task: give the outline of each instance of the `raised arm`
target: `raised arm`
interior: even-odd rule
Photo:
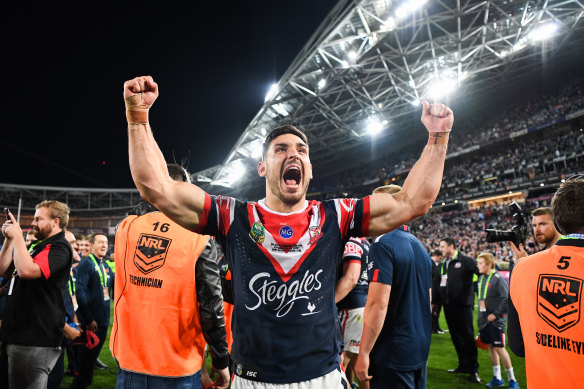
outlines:
[[[424,101],[421,120],[429,133],[429,140],[420,158],[411,170],[402,187],[401,191],[395,194],[378,193],[371,195],[370,208],[370,215],[369,236],[375,236],[390,231],[411,220],[426,213],[436,198],[440,190],[449,135],[454,119],[452,110],[443,104],[430,104]]]
[[[195,185],[172,180],[168,173],[164,157],[154,138],[148,119],[148,111],[158,96],[158,86],[150,76],[141,76],[125,82],[124,87],[124,98],[126,106],[126,115],[128,123],[129,153],[130,167],[133,179],[139,191],[142,198],[153,205],[174,221],[187,229],[196,230],[203,209],[205,198],[205,192]]]

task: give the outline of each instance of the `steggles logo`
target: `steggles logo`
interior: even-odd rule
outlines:
[[[253,311],[257,309],[262,305],[266,305],[273,302],[278,303],[274,309],[277,317],[282,317],[288,314],[297,300],[306,299],[310,298],[306,295],[314,290],[318,290],[323,286],[319,278],[323,271],[322,269],[313,274],[312,275],[308,269],[301,280],[296,280],[289,284],[283,283],[278,286],[278,281],[270,280],[270,274],[266,272],[256,274],[249,282],[249,288],[252,293],[257,299],[257,303],[252,306],[246,305],[246,308]],[[312,312],[315,306],[309,302],[308,309]]]

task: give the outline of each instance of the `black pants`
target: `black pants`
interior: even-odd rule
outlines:
[[[441,331],[441,329],[439,325],[439,318],[442,307],[442,305],[436,305],[436,307],[432,312],[432,332]]]
[[[78,389],[84,389],[91,385],[93,378],[94,365],[103,346],[107,335],[108,326],[99,326],[96,333],[99,339],[99,344],[91,350],[85,347],[80,347],[78,358],[78,372],[75,373],[73,384],[73,388]]]
[[[458,357],[458,367],[469,372],[477,372],[479,365],[473,325],[473,307],[469,305],[461,305],[447,304],[443,306],[444,312],[450,335]]]

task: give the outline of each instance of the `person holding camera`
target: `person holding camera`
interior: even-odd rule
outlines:
[[[46,388],[49,375],[61,353],[60,347],[65,323],[65,309],[62,292],[66,284],[73,261],[73,251],[65,236],[64,230],[69,220],[69,207],[62,202],[45,200],[37,205],[32,224],[37,240],[27,249],[21,228],[11,212],[6,211],[8,220],[2,225],[2,233],[6,240],[0,252],[0,274],[4,273],[13,261],[15,267],[9,287],[5,318],[0,331],[0,337],[7,345],[9,388]]]
[[[543,250],[551,248],[561,236],[554,225],[553,218],[553,212],[551,208],[547,207],[542,207],[535,210],[530,214],[533,216],[532,223],[535,239],[539,245],[543,245]],[[519,243],[518,247],[514,242],[509,242],[517,260],[524,257],[528,256],[523,243]]]
[[[478,354],[475,339],[473,321],[474,293],[474,276],[479,274],[477,265],[474,259],[459,252],[455,247],[455,241],[448,237],[440,240],[440,249],[444,258],[439,272],[433,280],[433,288],[439,292],[434,295],[438,298],[431,304],[442,304],[450,335],[458,357],[458,366],[454,369],[449,370],[450,373],[468,373],[470,382],[477,383],[481,382],[478,372]]]
[[[528,387],[533,389],[560,386],[568,388],[582,387],[584,348],[583,344],[584,322],[580,316],[584,305],[582,294],[584,279],[584,176],[580,175],[565,181],[556,192],[552,200],[552,209],[558,231],[566,236],[558,238],[553,246],[548,249],[522,259],[516,264],[510,283],[511,304],[515,307],[518,314],[517,320],[509,315],[509,346],[516,355],[525,356],[526,374]]]

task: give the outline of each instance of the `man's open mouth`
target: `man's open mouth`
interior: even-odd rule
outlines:
[[[302,174],[300,168],[294,165],[292,166],[287,167],[283,174],[283,178],[284,182],[287,186],[300,186]]]

